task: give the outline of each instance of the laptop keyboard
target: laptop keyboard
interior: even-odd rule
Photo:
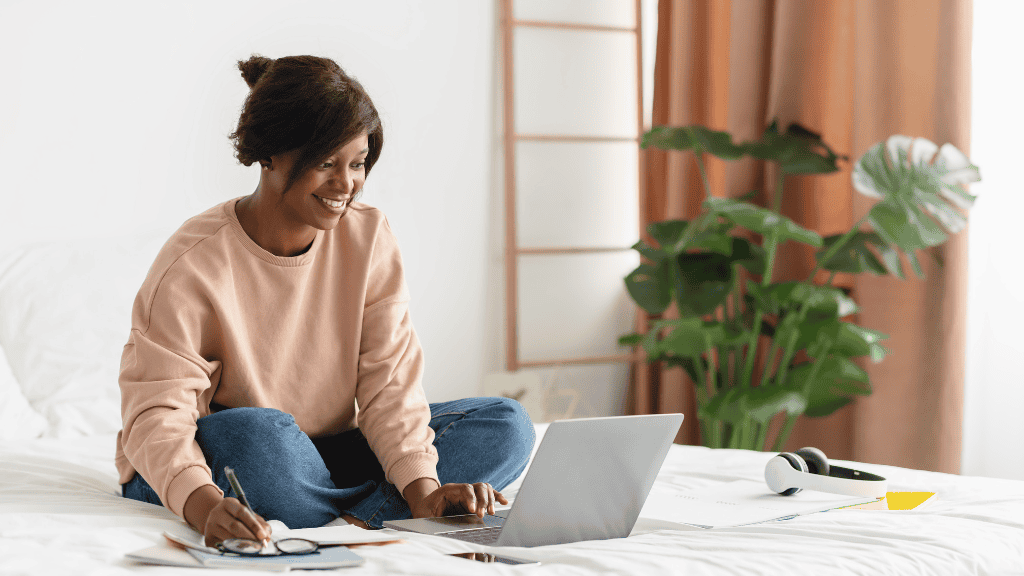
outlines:
[[[448,532],[436,533],[436,535],[443,536],[459,540],[478,544],[487,545],[495,543],[497,540],[502,528],[501,526],[487,528],[464,530]]]

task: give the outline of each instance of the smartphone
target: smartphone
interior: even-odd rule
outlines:
[[[448,554],[452,556],[488,563],[498,563],[518,565],[533,565],[540,564],[540,561],[525,560],[521,560],[503,556],[496,555],[484,552],[467,552],[465,553],[460,553]]]

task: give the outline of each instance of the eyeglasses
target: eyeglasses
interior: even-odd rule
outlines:
[[[248,556],[302,555],[315,553],[319,547],[318,542],[297,538],[282,539],[271,543],[276,551],[267,551],[262,543],[256,540],[241,538],[231,538],[216,544],[218,551]]]

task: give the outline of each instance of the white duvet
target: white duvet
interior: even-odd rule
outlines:
[[[949,475],[865,464],[862,468],[888,477],[890,490],[934,491],[938,496],[924,509],[904,512],[840,510],[745,527],[708,530],[678,530],[642,516],[629,538],[533,548],[486,548],[443,538],[401,532],[404,543],[355,549],[367,562],[361,567],[339,570],[349,574],[469,575],[474,574],[684,574],[688,575],[827,574],[903,575],[1024,574],[1024,482]],[[106,435],[59,440],[45,439],[10,442],[0,448],[0,575],[191,574],[224,572],[198,569],[148,566],[125,560],[124,554],[162,542],[162,531],[180,529],[182,522],[164,508],[121,498],[113,461],[114,436]],[[673,445],[657,480],[652,497],[740,479],[763,481],[763,465],[772,454]],[[484,564],[447,556],[451,552],[486,550],[540,560],[543,564],[531,566]],[[503,492],[513,499],[522,478]]]

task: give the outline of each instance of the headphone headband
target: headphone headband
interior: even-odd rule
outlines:
[[[830,465],[828,475],[816,474],[798,470],[784,456],[775,456],[766,464],[765,475],[766,482],[773,491],[781,493],[792,488],[803,488],[825,492],[854,496],[878,498],[885,497],[887,490],[887,482],[885,478],[874,474],[838,466]]]

